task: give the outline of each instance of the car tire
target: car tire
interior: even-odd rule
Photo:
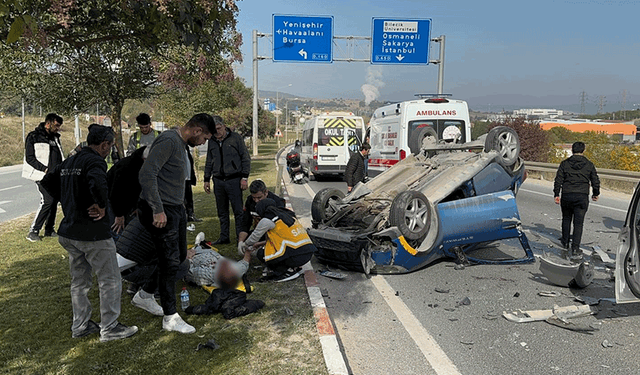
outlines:
[[[400,193],[394,199],[390,208],[389,221],[392,226],[396,226],[407,240],[418,240],[423,238],[429,231],[431,218],[431,204],[425,195],[418,191],[409,190]]]
[[[336,201],[341,201],[346,195],[340,190],[332,188],[324,188],[317,193],[312,201],[311,212],[313,221],[316,222],[321,223],[329,219],[335,212],[331,204]]]
[[[417,155],[421,150],[424,139],[428,137],[433,137],[435,142],[437,142],[438,138],[436,131],[432,128],[427,126],[428,127],[421,128],[415,137],[412,136],[409,140],[408,144],[412,154]]]
[[[516,164],[520,151],[520,140],[515,130],[505,126],[499,126],[490,130],[485,140],[485,152],[496,151],[498,152],[498,156],[496,160],[502,167],[510,167]]]

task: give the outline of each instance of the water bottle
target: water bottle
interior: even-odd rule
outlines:
[[[189,307],[190,303],[189,293],[185,286],[184,288],[183,286],[180,296],[181,298],[181,304],[182,310],[184,310]]]

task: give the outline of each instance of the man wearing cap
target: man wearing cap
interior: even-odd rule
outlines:
[[[139,130],[132,134],[130,137],[126,154],[129,156],[137,149],[144,146],[150,146],[156,138],[160,133],[159,131],[153,129],[151,125],[151,120],[150,116],[146,113],[140,113],[136,118],[136,120]]]
[[[181,263],[186,257],[187,252],[186,237],[186,214],[184,204],[185,182],[188,177],[189,165],[186,146],[194,147],[205,143],[215,131],[215,124],[211,115],[202,113],[194,116],[183,126],[165,131],[158,136],[149,148],[149,153],[139,173],[139,181],[142,188],[138,205],[138,216],[143,226],[150,232],[158,258],[158,282],[163,316],[163,329],[185,333],[195,333],[195,328],[184,321],[177,312],[175,285],[177,272]],[[145,293],[137,306],[153,313],[157,312],[159,307],[153,298],[154,289],[148,284]]]
[[[51,196],[58,198],[61,202],[64,217],[58,229],[59,242],[68,251],[71,277],[70,289],[73,312],[72,338],[80,338],[100,331],[100,342],[122,339],[134,335],[139,329],[135,326],[127,326],[118,322],[121,306],[121,290],[122,286],[116,256],[116,247],[110,233],[110,225],[106,212],[108,196],[105,156],[110,152],[116,136],[109,127],[94,124],[89,127],[87,143],[77,154],[67,159],[44,177],[41,184]],[[92,284],[92,271],[96,274],[100,293],[100,326],[91,319],[92,310],[88,294]]]

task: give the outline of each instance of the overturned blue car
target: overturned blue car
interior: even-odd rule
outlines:
[[[482,263],[517,263],[534,261],[533,254],[521,226],[515,195],[527,176],[524,163],[520,156],[520,142],[514,129],[500,126],[493,129],[475,141],[462,144],[441,142],[428,137],[423,141],[421,150],[415,155],[411,155],[366,183],[360,183],[346,196],[340,190],[328,188],[319,191],[314,198],[312,205],[313,228],[309,229],[309,234],[318,249],[317,259],[325,264],[368,273],[403,273],[416,270],[444,257],[454,258],[461,262]],[[480,244],[517,237],[525,253],[522,258],[492,259],[476,259],[469,253]]]

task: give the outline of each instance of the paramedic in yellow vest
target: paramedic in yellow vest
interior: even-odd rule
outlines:
[[[143,146],[150,146],[156,138],[160,133],[159,131],[153,129],[151,125],[151,119],[149,115],[145,113],[140,113],[136,118],[136,120],[139,130],[132,134],[130,137],[126,155],[127,156],[131,155],[135,150]]]
[[[268,267],[273,273],[268,279],[273,281],[280,282],[292,280],[298,277],[302,272],[301,266],[309,262],[316,249],[304,228],[290,211],[285,208],[277,207],[272,199],[266,198],[257,203],[256,208],[257,214],[261,219],[252,233],[241,245],[247,251],[255,252],[256,257]],[[255,249],[260,245],[259,241],[264,234],[266,238],[265,246]]]

